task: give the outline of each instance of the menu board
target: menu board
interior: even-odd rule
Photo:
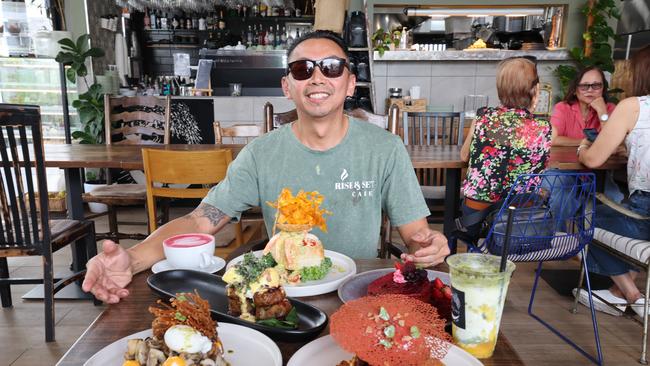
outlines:
[[[195,89],[200,90],[206,90],[211,89],[210,84],[211,73],[212,65],[212,60],[204,59],[200,59],[198,64],[198,68],[197,73],[195,84]]]

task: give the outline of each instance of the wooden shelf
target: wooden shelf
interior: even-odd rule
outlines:
[[[201,47],[197,44],[154,44],[150,45],[146,45],[147,48],[197,48]]]

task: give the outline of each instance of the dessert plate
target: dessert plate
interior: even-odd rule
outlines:
[[[282,356],[278,347],[273,341],[263,334],[259,332],[239,325],[224,323],[219,323],[217,327],[218,334],[224,346],[224,358],[232,365],[282,366]],[[103,348],[87,361],[83,366],[121,366],[124,361],[123,356],[127,349],[127,343],[129,339],[145,338],[152,336],[152,330],[148,329],[120,339]]]
[[[153,274],[147,279],[147,283],[154,293],[167,301],[177,293],[197,291],[201,297],[209,302],[213,317],[222,322],[236,323],[261,332],[277,341],[294,342],[306,342],[318,336],[328,323],[328,317],[324,312],[315,307],[295,299],[289,299],[296,310],[299,320],[297,329],[284,329],[250,322],[228,314],[228,298],[226,294],[226,284],[220,276],[189,270],[173,270]]]
[[[213,273],[217,272],[222,269],[226,265],[225,260],[217,256],[213,256],[211,265],[205,268],[198,268],[194,270],[209,273]],[[160,273],[158,272],[173,270],[178,269],[173,266],[169,261],[165,259],[154,264],[151,268],[153,273]]]
[[[370,283],[387,274],[395,271],[395,268],[387,268],[383,269],[378,269],[360,273],[351,277],[341,284],[338,290],[338,295],[342,302],[346,303],[347,302],[367,295],[367,289]],[[449,274],[444,272],[431,270],[427,270],[428,279],[431,281],[438,277],[444,284],[451,285]]]
[[[283,286],[288,297],[298,297],[318,295],[336,291],[341,283],[352,276],[356,274],[356,264],[351,258],[343,254],[333,251],[325,250],[324,255],[332,260],[332,266],[329,272],[323,279],[316,281],[309,281],[295,285],[285,284]],[[227,264],[226,269],[227,269],[243,260],[243,255],[233,259]],[[262,250],[252,252],[256,257],[262,257]]]
[[[316,366],[326,366],[337,365],[344,360],[350,360],[354,355],[342,349],[334,340],[330,335],[328,335],[312,341],[301,348],[294,354],[288,362],[286,366],[301,366],[305,365]],[[441,361],[448,366],[479,366],[484,365],[477,359],[457,346],[452,345],[445,357]]]

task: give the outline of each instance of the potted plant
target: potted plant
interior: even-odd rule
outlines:
[[[72,105],[77,110],[81,125],[81,129],[73,132],[71,136],[82,144],[99,144],[104,143],[104,92],[101,85],[96,83],[89,84],[87,79],[88,71],[85,63],[89,57],[104,57],[104,51],[99,48],[89,47],[89,34],[83,34],[75,41],[66,37],[58,42],[63,50],[56,55],[56,61],[67,66],[66,77],[69,81],[77,83],[80,78],[87,88],[86,92],[79,95],[77,100],[73,101]],[[101,170],[93,170],[87,169],[86,174],[85,191],[88,192],[105,183],[101,178]],[[107,210],[107,206],[102,204],[89,203],[92,212],[103,212]]]
[[[614,73],[614,63],[612,55],[612,48],[610,44],[610,39],[616,39],[615,31],[608,25],[608,18],[620,19],[620,13],[614,0],[589,0],[580,11],[587,17],[586,25],[586,29],[582,36],[584,40],[584,48],[575,47],[570,50],[571,57],[575,62],[577,66],[571,65],[560,65],[554,70],[554,74],[558,77],[560,83],[561,93],[556,94],[561,101],[566,92],[570,83],[576,76],[578,72],[578,68],[583,68],[591,66],[596,66],[606,72]],[[617,89],[610,89],[608,94],[616,94],[623,90]]]
[[[391,32],[387,32],[382,28],[380,28],[372,35],[371,40],[375,51],[379,51],[378,52],[381,58],[386,50],[393,50],[399,46],[400,41],[401,31],[396,29]]]

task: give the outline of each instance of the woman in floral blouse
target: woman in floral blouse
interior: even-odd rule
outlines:
[[[501,106],[488,108],[472,122],[468,136],[461,150],[461,158],[468,163],[467,176],[462,188],[465,198],[462,208],[463,216],[484,210],[505,197],[518,175],[542,173],[546,167],[551,145],[551,126],[547,121],[534,118],[530,111],[534,110],[539,88],[539,81],[535,64],[530,60],[523,58],[514,58],[501,61],[497,70],[497,90]],[[473,239],[479,235],[480,223],[467,228],[469,234]]]

